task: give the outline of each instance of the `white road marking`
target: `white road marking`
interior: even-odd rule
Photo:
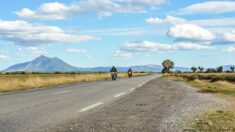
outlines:
[[[69,90],[65,90],[65,91],[56,92],[53,94],[59,94],[71,92]]]
[[[133,91],[136,90],[134,89],[136,88],[132,88],[128,90]]]
[[[138,87],[144,86],[143,85],[143,84],[139,84]]]
[[[117,98],[127,93],[120,93],[116,95],[113,97]]]
[[[97,107],[103,104],[103,102],[99,102],[95,104],[93,104],[78,111],[80,112],[84,112],[96,107]]]

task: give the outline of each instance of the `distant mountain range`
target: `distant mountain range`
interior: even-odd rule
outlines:
[[[50,58],[42,55],[33,60],[29,62],[22,63],[11,66],[3,71],[4,72],[15,72],[19,71],[32,72],[57,72],[55,71],[64,72],[74,72],[72,71],[79,72],[77,71],[86,72],[107,72],[112,68],[110,67],[103,67],[83,68],[79,68],[71,65],[56,57]],[[163,67],[160,65],[141,65],[139,66],[131,66],[132,70],[136,72],[142,72],[140,71],[149,72],[161,72],[161,71]],[[176,67],[172,70],[189,71],[191,71],[190,68],[184,67]],[[117,70],[120,72],[125,72],[130,68],[128,67],[117,67]],[[224,70],[228,70],[229,69],[231,65],[226,65],[225,67],[224,65]]]
[[[35,72],[52,72],[59,71],[63,72],[72,71],[76,71],[80,70],[76,67],[70,65],[60,59],[56,57],[52,58],[47,57],[42,55],[33,60],[29,62],[22,63],[11,66],[2,72],[14,72],[18,71]]]

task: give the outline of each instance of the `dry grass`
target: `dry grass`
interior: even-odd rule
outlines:
[[[195,121],[191,126],[194,130],[194,131],[207,132],[234,132],[235,130],[235,117],[233,113],[229,112],[220,111],[216,111],[216,112],[203,115],[203,116],[196,120]]]
[[[213,74],[199,73],[195,74],[189,73],[186,73],[182,74],[177,74],[165,75],[164,77],[172,80],[185,82],[193,86],[194,87],[199,88],[199,92],[201,92],[212,93],[222,95],[226,98],[229,98],[230,101],[235,99],[235,85],[234,81],[235,75],[234,73],[211,73]],[[207,113],[200,117],[195,120],[190,127],[194,129],[191,131],[214,132],[235,132],[235,104],[233,103],[232,102],[232,106],[224,111],[218,111],[211,113]]]
[[[190,74],[172,74],[169,76],[163,76],[165,77],[172,80],[179,81],[183,81],[190,84],[192,86],[200,89],[200,92],[207,92],[219,94],[224,95],[228,95],[232,97],[235,97],[235,83],[232,81],[226,80],[226,78],[228,78],[230,79],[235,77],[235,74],[228,73],[224,73],[218,74],[220,73],[210,74],[204,74],[206,73],[200,74],[192,74],[188,73]]]
[[[7,92],[21,90],[36,88],[51,86],[74,83],[85,82],[108,79],[110,78],[110,74],[108,73],[85,73],[83,74],[20,74],[4,75],[0,75],[0,92]],[[133,76],[141,76],[149,74],[150,73],[134,73]],[[127,77],[127,74],[125,73],[120,73],[119,72],[118,77]]]

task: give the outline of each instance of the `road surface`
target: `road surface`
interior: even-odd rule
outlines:
[[[55,87],[53,88],[31,90],[9,93],[4,94],[0,94],[0,132],[26,132],[45,131],[48,126],[52,128],[63,122],[74,119],[78,117],[83,115],[89,111],[104,106],[102,105],[108,104],[122,97],[124,97],[132,92],[137,88],[142,86],[148,82],[160,76],[161,75],[148,75],[150,76],[137,77],[129,79],[119,79],[116,81],[100,81],[88,83]]]
[[[196,116],[200,116],[203,112],[207,112],[219,110],[223,110],[223,108],[229,105],[228,102],[223,99],[213,95],[206,93],[200,93],[195,89],[183,83],[167,80],[161,78],[157,78],[149,82],[143,86],[137,89],[128,95],[121,98],[109,104],[105,104],[101,107],[88,111],[74,119],[64,122],[56,126],[46,130],[50,132],[194,132],[190,125],[194,120]]]

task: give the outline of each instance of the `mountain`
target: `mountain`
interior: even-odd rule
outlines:
[[[84,68],[80,68],[72,66],[68,64],[62,60],[56,57],[52,58],[47,57],[42,55],[33,60],[32,61],[19,64],[18,64],[11,66],[2,72],[14,72],[18,71],[33,72],[57,72],[55,71],[66,72],[78,71],[85,72],[110,72],[108,71],[112,68],[110,67],[100,67]],[[135,72],[161,72],[161,71],[163,67],[160,65],[155,65],[149,64],[151,65],[143,65],[135,66],[131,66],[131,69]],[[125,72],[130,68],[128,67],[117,67],[117,70],[120,72]],[[191,70],[188,68],[180,67],[176,67],[172,70],[189,71]]]
[[[42,55],[33,60],[32,61],[19,64],[18,64],[11,66],[2,72],[13,72],[18,71],[35,72],[53,72],[58,71],[65,72],[74,71],[78,71],[79,69],[75,67],[68,64],[60,59],[56,57],[52,58],[47,57]]]

